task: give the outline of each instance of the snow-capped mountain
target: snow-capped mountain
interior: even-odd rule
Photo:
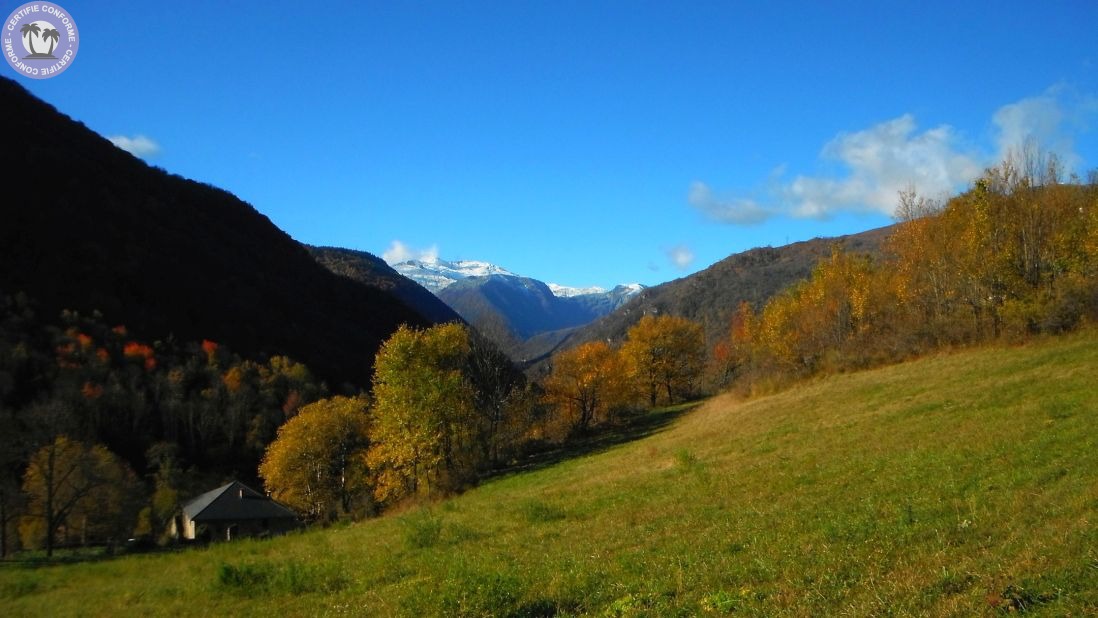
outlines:
[[[437,293],[457,281],[470,277],[497,275],[514,275],[514,273],[488,262],[468,260],[448,261],[435,258],[426,260],[411,260],[392,265],[399,273],[415,281],[432,292]]]
[[[599,287],[581,288],[552,284],[517,275],[506,269],[487,262],[470,260],[450,261],[432,258],[402,262],[393,265],[394,269],[431,291],[483,334],[494,340],[505,350],[512,350],[526,340],[544,333],[577,328],[611,312],[644,290],[645,286],[638,284],[619,285],[610,290]]]
[[[521,276],[504,268],[488,262],[472,260],[449,261],[436,258],[418,260],[411,260],[391,265],[399,273],[415,281],[435,294],[456,282],[471,277],[485,277],[493,275]],[[645,286],[637,283],[620,285],[611,290],[596,286],[586,287],[572,287],[548,282],[547,286],[555,296],[561,298],[571,298],[581,296],[609,294],[616,298],[629,297],[643,290]]]

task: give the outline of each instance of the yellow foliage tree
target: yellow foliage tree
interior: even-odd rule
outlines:
[[[475,410],[475,392],[463,372],[471,350],[468,332],[462,325],[445,323],[422,331],[403,326],[383,344],[376,357],[373,390],[375,403],[370,431],[371,445],[368,455],[369,464],[376,475],[375,496],[380,500],[389,502],[411,495],[453,491],[471,482],[484,451],[483,445],[478,444],[480,415]]]
[[[629,373],[648,397],[650,405],[655,406],[662,392],[668,403],[675,403],[676,395],[687,396],[692,392],[696,381],[705,368],[706,352],[703,329],[700,325],[682,317],[646,315],[629,330],[621,351]]]
[[[45,547],[47,556],[51,556],[59,535],[66,541],[116,538],[132,531],[138,506],[135,500],[138,490],[134,473],[110,451],[101,445],[89,446],[60,435],[54,441],[38,450],[31,458],[24,476],[23,489],[27,496],[27,509],[22,528],[24,545]]]
[[[368,444],[368,400],[364,397],[335,397],[302,407],[298,414],[280,427],[276,440],[269,445],[258,472],[272,496],[303,514],[312,521],[330,521],[341,515],[354,516],[370,509],[369,498],[371,487],[366,458]]]

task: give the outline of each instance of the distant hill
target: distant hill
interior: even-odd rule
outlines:
[[[381,342],[401,324],[427,325],[430,321],[388,291],[363,285],[331,273],[312,258],[308,251],[250,206],[227,192],[153,168],[39,100],[11,80],[0,78],[0,107],[5,111],[5,148],[0,151],[0,180],[5,194],[0,203],[0,289],[11,293],[23,291],[38,301],[45,315],[56,316],[64,307],[84,312],[101,311],[107,320],[123,324],[142,339],[216,340],[245,356],[285,354],[309,365],[318,375],[334,384],[368,385],[373,358]]]
[[[747,301],[759,308],[767,299],[799,280],[807,278],[819,259],[829,254],[833,245],[838,244],[851,252],[876,255],[893,228],[889,226],[839,238],[819,238],[776,248],[757,248],[731,256],[695,274],[646,289],[611,313],[582,328],[562,333],[548,333],[530,340],[514,350],[515,358],[528,367],[537,367],[555,351],[595,340],[623,341],[630,327],[647,314],[669,314],[688,318],[703,324],[710,345],[727,333],[732,316],[741,302]]]
[[[306,246],[309,251],[317,261],[336,274],[344,276],[363,284],[390,292],[429,320],[438,323],[462,320],[460,316],[436,296],[419,284],[401,274],[390,266],[382,259],[367,252],[339,248]]]
[[[558,297],[547,284],[534,279],[512,275],[493,274],[485,277],[468,277],[457,281],[437,292],[439,298],[499,345],[516,360],[515,350],[522,346],[526,340],[545,333],[576,328],[590,323],[614,310],[640,291],[643,287],[619,286],[610,291]]]

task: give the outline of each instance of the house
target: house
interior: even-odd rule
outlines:
[[[300,523],[297,515],[287,507],[237,481],[225,485],[200,495],[183,506],[180,514],[173,519],[170,532],[174,538],[185,540],[231,540],[242,537],[268,536],[281,534],[299,527]]]

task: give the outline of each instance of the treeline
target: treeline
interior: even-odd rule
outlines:
[[[701,326],[673,316],[647,316],[632,328],[620,349],[594,342],[556,356],[553,371],[542,384],[529,382],[502,352],[461,324],[398,328],[377,353],[371,391],[333,397],[305,366],[281,356],[261,362],[243,359],[215,341],[142,343],[121,326],[108,326],[101,317],[64,312],[58,325],[40,322],[29,299],[22,294],[3,298],[0,307],[0,421],[6,438],[0,444],[0,544],[4,555],[16,548],[28,549],[120,541],[135,534],[165,539],[168,525],[186,500],[229,478],[262,479],[265,489],[314,524],[368,516],[404,501],[441,497],[474,485],[484,473],[512,464],[526,454],[619,421],[638,408],[694,397],[707,359]]]
[[[280,426],[301,407],[328,394],[305,366],[279,355],[262,362],[243,359],[217,342],[139,341],[122,326],[108,326],[98,314],[89,317],[65,311],[56,325],[40,319],[31,298],[18,294],[0,298],[0,455],[0,553],[7,554],[19,539],[23,547],[52,547],[55,543],[96,543],[127,538],[135,531],[160,532],[183,499],[227,477],[255,479],[258,462]]]
[[[408,499],[428,499],[458,491],[473,484],[480,473],[507,462],[523,446],[523,438],[537,415],[537,392],[502,353],[460,324],[452,323],[421,329],[402,327],[383,344],[376,357],[372,394],[325,399],[303,408],[300,414],[282,426],[259,468],[266,488],[277,499],[294,508],[309,521],[325,523],[342,518],[367,516]]]
[[[460,324],[445,324],[423,330],[401,328],[384,344],[376,357],[372,396],[338,397],[313,403],[282,427],[259,469],[271,494],[316,522],[367,515],[406,500],[443,496],[473,485],[484,471],[508,465],[529,451],[567,441],[598,426],[619,422],[628,413],[646,405],[680,401],[694,395],[705,365],[706,351],[701,327],[683,318],[647,316],[635,325],[619,350],[602,343],[591,343],[556,355],[552,373],[543,384],[531,383],[497,350]]]
[[[1064,183],[1058,159],[1028,151],[987,171],[970,190],[941,204],[909,192],[901,194],[897,216],[902,220],[886,245],[885,257],[877,261],[837,250],[818,265],[809,280],[793,286],[758,309],[743,303],[733,319],[729,336],[714,349],[714,370],[724,385],[737,382],[746,389],[823,372],[843,371],[905,360],[942,348],[970,345],[997,339],[1018,340],[1040,333],[1063,333],[1098,318],[1098,179]]]

